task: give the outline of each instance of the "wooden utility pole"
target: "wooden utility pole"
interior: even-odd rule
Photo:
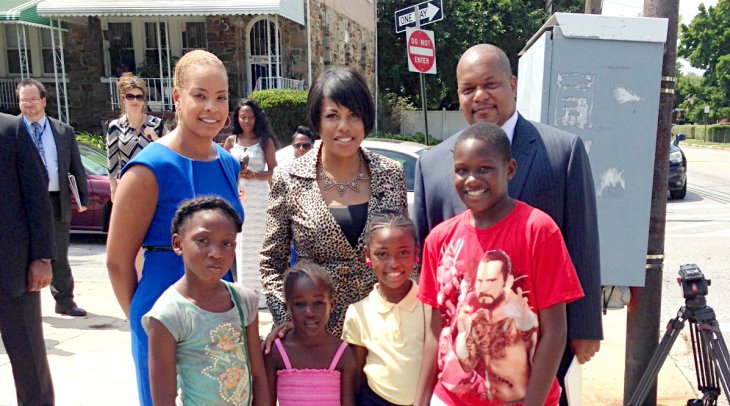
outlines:
[[[585,8],[584,13],[587,14],[596,14],[600,15],[602,12],[602,4],[603,0],[586,0],[585,3]]]
[[[658,346],[659,339],[662,281],[664,257],[664,244],[668,179],[668,167],[669,145],[671,141],[671,114],[674,96],[676,54],[677,42],[677,27],[679,0],[645,0],[643,12],[644,17],[668,18],[667,39],[664,46],[664,52],[659,106],[652,194],[645,286],[641,288],[632,288],[632,296],[628,308],[626,344],[626,361],[624,383],[624,404],[628,401],[647,367],[652,356]],[[644,405],[656,405],[657,390],[655,383],[646,398]]]

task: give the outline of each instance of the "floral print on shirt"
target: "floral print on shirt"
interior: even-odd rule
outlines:
[[[221,399],[236,405],[243,404],[250,405],[250,394],[251,382],[250,369],[244,346],[245,342],[242,338],[242,332],[230,323],[224,323],[211,331],[210,338],[211,342],[206,347],[205,352],[213,359],[213,364],[202,370],[203,374],[218,382],[219,395]]]

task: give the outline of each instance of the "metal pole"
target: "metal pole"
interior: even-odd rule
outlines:
[[[68,97],[66,76],[65,65],[65,55],[63,43],[63,31],[62,29],[61,18],[56,19],[58,30],[58,36],[59,34],[58,43],[60,48],[59,57],[60,55],[61,78],[61,83],[63,94],[64,103],[65,119],[65,123],[70,124],[70,119],[68,103]],[[59,120],[61,119],[59,116]]]
[[[270,28],[271,22],[268,16],[265,20],[265,27],[266,42],[268,61],[268,67],[266,81],[266,89],[271,89],[271,76],[273,75],[272,70],[272,62],[271,47]]]
[[[374,45],[374,51],[375,55],[374,62],[374,92],[375,98],[374,102],[375,114],[375,131],[377,134],[379,129],[378,108],[379,103],[378,80],[378,37],[377,0],[375,0],[374,3]]]
[[[426,91],[424,73],[419,73],[420,77],[421,97],[422,105],[424,116],[425,134],[424,139],[424,143],[429,146],[429,137],[427,111]],[[420,16],[418,8],[416,6],[414,11],[416,24],[416,28],[420,29],[421,26],[420,21]]]
[[[32,77],[30,73],[32,69],[29,65],[28,57],[29,49],[28,51],[26,31],[25,25],[17,24],[16,33],[18,45],[18,49],[20,62],[21,76],[21,80]]]
[[[584,13],[587,14],[596,14],[600,15],[602,12],[602,4],[603,0],[586,0],[585,2],[585,6]]]
[[[161,33],[160,20],[159,15],[156,19],[156,34],[157,38],[158,60],[159,73],[160,85],[160,98],[162,102],[161,112],[165,110],[164,103],[165,98],[164,95],[165,86],[163,70],[164,61],[163,59],[162,52]]]
[[[629,400],[648,365],[659,341],[665,229],[668,173],[668,162],[671,125],[671,113],[674,96],[674,83],[673,78],[675,73],[677,38],[677,27],[679,0],[645,0],[643,15],[647,17],[660,17],[669,19],[667,35],[664,50],[657,129],[649,233],[645,284],[643,288],[638,287],[632,288],[632,297],[628,307],[627,322],[624,388],[624,402]],[[649,392],[643,405],[656,405],[656,382]]]
[[[277,78],[274,83],[278,83],[277,88],[282,88],[283,86],[281,83],[281,73],[280,69],[281,61],[279,43],[279,34],[280,30],[278,18],[278,14],[275,14],[275,48],[276,68],[276,74]]]
[[[172,76],[171,72],[171,57],[169,39],[169,25],[167,17],[164,20],[166,37],[165,40],[166,54],[167,72],[165,78],[165,83],[161,84],[163,101],[162,106],[163,106],[162,110],[166,111],[168,104],[172,111],[173,100],[172,102],[172,87],[171,80]],[[166,86],[170,93],[169,98],[166,98],[165,87]],[[170,101],[166,105],[166,100]]]
[[[311,44],[311,20],[310,1],[312,0],[307,0],[305,4],[306,4],[306,11],[307,15],[306,19],[307,41],[307,64],[308,76],[307,86],[311,88],[312,78],[312,67]]]
[[[429,146],[429,136],[427,111],[426,91],[424,73],[420,73],[421,98],[423,109],[424,114],[425,134],[425,144]]]
[[[59,59],[60,55],[57,55],[56,44],[56,35],[54,32],[54,19],[49,20],[51,27],[50,29],[52,46],[53,50],[52,55],[53,55],[54,73],[54,81],[56,90],[57,108],[57,113],[60,120],[62,116],[61,94],[59,83]],[[59,20],[59,30],[61,29]]]

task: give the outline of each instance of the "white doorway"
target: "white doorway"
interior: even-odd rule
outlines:
[[[248,35],[247,58],[248,62],[247,69],[247,88],[249,94],[254,91],[260,78],[259,90],[273,88],[279,88],[278,83],[281,76],[280,37],[280,32],[277,20],[269,16],[261,16],[252,20],[249,25]]]

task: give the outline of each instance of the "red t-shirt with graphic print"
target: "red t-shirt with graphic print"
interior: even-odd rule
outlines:
[[[471,214],[468,210],[440,224],[431,231],[425,242],[418,297],[424,303],[438,309],[441,315],[443,328],[439,338],[438,366],[439,374],[434,393],[447,405],[487,405],[518,404],[524,397],[535,351],[539,338],[538,311],[562,302],[569,303],[584,296],[559,228],[548,215],[518,200],[512,211],[498,223],[485,229],[478,229],[471,225]],[[560,388],[555,378],[545,404],[557,405],[560,397]]]

